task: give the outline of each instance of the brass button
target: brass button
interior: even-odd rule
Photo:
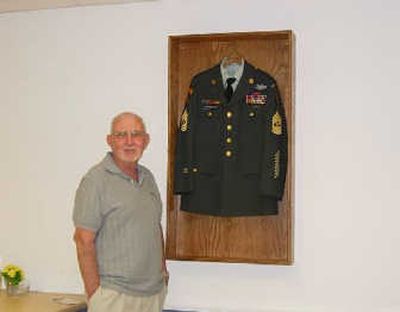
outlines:
[[[248,80],[249,84],[254,84],[254,80],[255,79],[251,78]]]
[[[250,112],[249,115],[249,117],[254,117],[255,116],[255,112]]]
[[[216,85],[217,81],[214,79],[212,79],[211,82],[212,85]]]
[[[226,117],[228,118],[232,118],[233,114],[231,111],[227,111],[226,113]]]
[[[212,117],[213,116],[213,112],[209,111],[207,113],[207,117]]]
[[[231,157],[232,155],[232,151],[231,150],[227,150],[226,152],[225,150],[225,156],[227,157]]]
[[[232,142],[232,138],[231,137],[227,137],[226,139],[226,143],[231,144]]]
[[[186,167],[182,169],[182,172],[185,174],[189,173],[189,169]]]
[[[228,124],[226,127],[227,131],[231,131],[233,127],[231,124]]]
[[[196,167],[191,170],[195,173],[199,172],[198,171],[198,167],[197,169]]]

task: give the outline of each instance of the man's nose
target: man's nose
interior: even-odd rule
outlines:
[[[132,134],[128,133],[126,140],[126,144],[131,145],[132,145],[134,140]]]

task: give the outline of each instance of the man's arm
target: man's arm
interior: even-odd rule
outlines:
[[[100,285],[100,280],[98,272],[96,251],[95,246],[95,232],[81,228],[77,227],[75,230],[74,239],[76,246],[79,265],[86,293],[89,299]]]

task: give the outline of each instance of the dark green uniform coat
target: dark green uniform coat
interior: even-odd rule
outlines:
[[[277,202],[283,196],[287,164],[287,130],[284,110],[275,81],[270,75],[245,62],[242,76],[230,101],[226,101],[219,65],[200,73],[193,78],[185,107],[181,116],[177,137],[175,164],[174,193],[181,194],[181,209],[190,212],[219,216],[246,216],[278,214]]]

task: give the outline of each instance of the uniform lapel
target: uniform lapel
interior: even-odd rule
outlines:
[[[215,66],[214,67],[211,72],[211,83],[214,79],[215,83],[214,87],[217,89],[217,93],[219,98],[222,102],[222,103],[226,103],[226,101],[224,93],[224,87],[222,79],[222,75],[220,69],[220,64],[219,64]]]

